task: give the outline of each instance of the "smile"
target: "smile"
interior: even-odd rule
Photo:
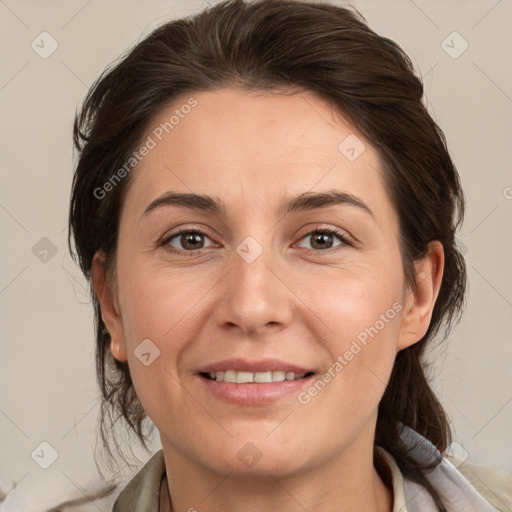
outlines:
[[[260,372],[255,372],[231,370],[221,371],[205,373],[203,375],[205,377],[218,382],[243,383],[267,383],[288,381],[292,381],[303,378],[312,374],[312,372],[297,374],[293,372],[287,372],[283,370],[279,370]]]

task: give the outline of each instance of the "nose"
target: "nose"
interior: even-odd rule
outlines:
[[[247,242],[242,242],[233,253],[229,263],[230,270],[222,281],[219,300],[215,313],[217,323],[222,329],[238,330],[248,336],[255,337],[263,335],[270,330],[281,330],[290,324],[293,313],[293,293],[287,280],[286,269],[284,262],[280,263],[277,257],[268,246],[264,248],[253,239],[249,238]]]

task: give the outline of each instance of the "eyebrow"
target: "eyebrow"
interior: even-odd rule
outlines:
[[[370,208],[358,197],[349,193],[335,190],[329,190],[329,191],[317,193],[307,192],[286,199],[279,207],[276,212],[278,216],[283,216],[293,212],[297,212],[318,209],[334,205],[346,205],[356,207],[367,213],[375,219],[374,215]],[[150,203],[143,212],[142,217],[154,210],[165,206],[179,206],[225,216],[226,214],[226,207],[222,200],[210,196],[191,193],[167,192]]]

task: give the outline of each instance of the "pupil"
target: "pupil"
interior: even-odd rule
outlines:
[[[182,241],[183,247],[193,249],[198,248],[194,244],[194,242],[201,243],[201,235],[197,233],[193,233],[195,234],[187,234],[182,236]]]
[[[327,248],[331,248],[332,242],[332,235],[327,233],[320,233],[313,236],[313,246],[318,241],[326,243],[331,242]],[[327,247],[319,247],[321,248],[325,248]]]

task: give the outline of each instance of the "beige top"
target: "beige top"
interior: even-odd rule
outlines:
[[[387,451],[380,447],[376,448],[385,461],[391,473],[391,480],[393,496],[393,512],[407,512],[403,477],[394,459]]]

